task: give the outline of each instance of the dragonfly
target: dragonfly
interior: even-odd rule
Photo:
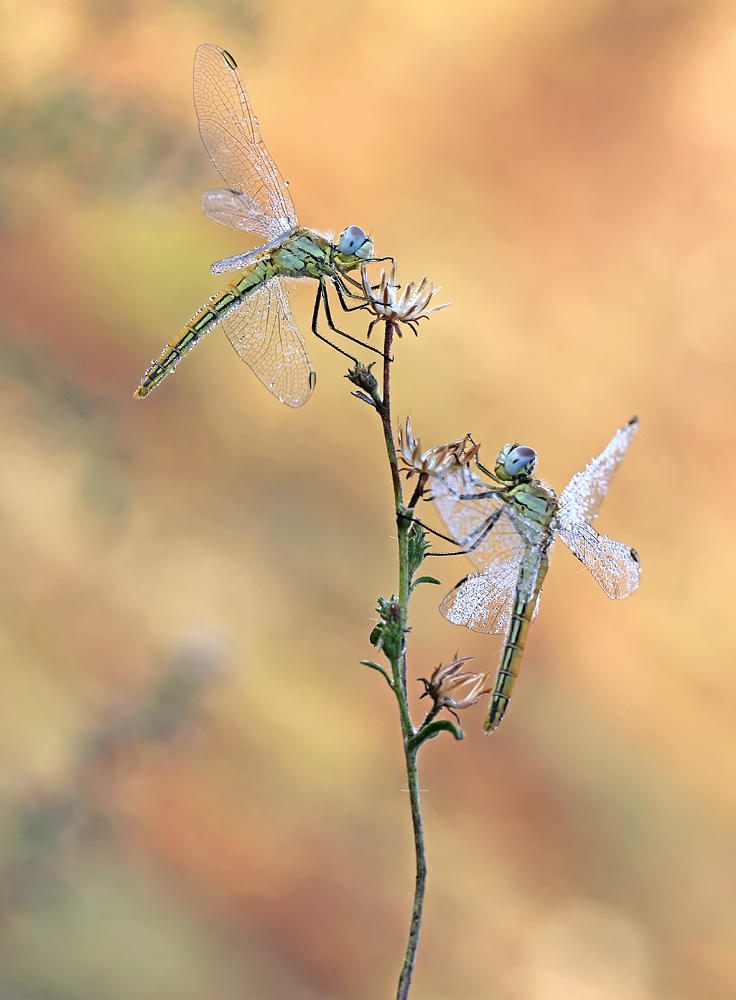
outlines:
[[[308,400],[316,384],[316,376],[303,337],[294,320],[284,279],[313,278],[318,284],[312,320],[312,333],[355,362],[353,356],[320,334],[317,327],[321,303],[331,330],[369,350],[377,350],[338,329],[333,322],[327,296],[328,280],[335,289],[344,310],[360,309],[365,301],[350,306],[346,300],[362,298],[348,287],[361,288],[349,272],[374,259],[372,239],[357,224],[346,227],[335,244],[315,231],[300,227],[288,187],[262,141],[257,119],[239,75],[235,59],[225,50],[213,44],[199,45],[194,58],[194,103],[203,145],[227,187],[205,191],[200,204],[205,215],[223,226],[255,234],[265,242],[254,250],[217,261],[210,267],[213,274],[236,270],[243,273],[203,305],[149,367],[134,394],[139,398],[147,397],[176,367],[181,359],[213,328],[220,324],[236,352],[280,403],[299,408]]]
[[[500,450],[492,471],[481,464],[476,455],[475,464],[486,480],[466,465],[434,477],[431,489],[434,505],[450,534],[444,537],[466,552],[477,570],[463,579],[444,597],[439,609],[449,621],[482,633],[506,635],[484,728],[487,733],[498,728],[509,703],[532,620],[537,612],[543,583],[548,570],[550,549],[558,536],[589,571],[608,597],[621,600],[637,590],[640,579],[640,560],[635,548],[597,532],[592,524],[618,467],[637,430],[639,420],[635,416],[617,431],[604,450],[573,477],[558,499],[554,491],[532,475],[538,456],[531,447],[509,442]]]

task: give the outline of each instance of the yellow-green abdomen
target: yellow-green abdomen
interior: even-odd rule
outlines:
[[[264,256],[202,306],[175,338],[165,346],[158,359],[153,361],[143,377],[135,393],[135,397],[144,398],[169,374],[174,371],[180,360],[227,314],[239,305],[242,301],[274,276],[276,269],[269,256]]]
[[[548,559],[546,551],[542,556],[531,593],[529,597],[521,597],[523,575],[522,571],[512,612],[487,717],[484,724],[484,732],[491,732],[499,726],[509,703],[518,672],[520,662],[525,646],[527,633],[548,567]]]

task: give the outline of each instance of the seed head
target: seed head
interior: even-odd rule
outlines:
[[[458,657],[457,652],[454,659],[444,666],[441,662],[432,674],[430,679],[420,678],[425,686],[425,695],[429,695],[437,708],[447,708],[453,710],[462,710],[476,703],[481,696],[491,693],[493,684],[490,672],[480,673],[462,670],[463,666],[473,657]]]
[[[382,269],[377,288],[372,287],[365,264],[361,269],[361,279],[367,307],[375,316],[368,327],[368,337],[374,325],[380,321],[386,321],[392,326],[396,335],[401,336],[401,324],[406,324],[418,336],[418,321],[423,318],[428,318],[430,314],[446,307],[449,303],[431,306],[431,301],[442,286],[435,287],[426,276],[418,283],[411,281],[400,292],[400,286],[397,281],[395,262],[391,268],[390,274],[386,269]]]

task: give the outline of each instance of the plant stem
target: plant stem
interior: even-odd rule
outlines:
[[[424,837],[418,779],[417,749],[411,749],[410,742],[415,733],[408,706],[406,674],[407,669],[406,640],[410,591],[409,566],[409,531],[412,523],[403,506],[403,496],[393,435],[390,395],[390,354],[394,333],[392,325],[387,321],[384,334],[382,399],[377,407],[382,422],[387,453],[390,465],[397,525],[399,568],[398,602],[404,639],[399,654],[390,659],[394,692],[399,708],[414,838],[416,865],[415,890],[408,939],[403,964],[398,983],[397,1000],[407,1000],[415,965],[420,933],[427,872]]]
[[[390,393],[390,367],[391,363],[390,354],[393,338],[393,328],[388,321],[385,325],[383,356],[383,394],[379,411],[382,421],[386,446],[391,472],[395,506],[398,518],[400,509],[403,504],[403,498],[392,428]]]
[[[398,984],[397,1000],[405,1000],[408,996],[416,958],[420,934],[427,873],[423,827],[418,783],[417,752],[406,748],[406,764],[413,825],[416,863],[416,874],[414,898],[409,933],[404,961]]]

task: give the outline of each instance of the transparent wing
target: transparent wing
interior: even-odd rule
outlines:
[[[624,427],[619,429],[604,450],[583,469],[574,476],[560,497],[556,525],[559,536],[578,559],[582,561],[608,596],[615,599],[627,597],[639,586],[640,566],[637,552],[626,544],[599,534],[592,526],[613,476],[638,428],[638,419],[634,416]]]
[[[614,474],[638,428],[638,417],[633,417],[624,427],[619,429],[604,450],[582,470],[574,475],[560,497],[559,504],[559,519],[568,523],[586,522],[591,523],[596,517]]]
[[[450,535],[463,547],[471,545],[483,532],[489,518],[495,515],[497,519],[491,529],[467,556],[480,571],[465,578],[445,597],[440,606],[441,613],[450,621],[481,632],[496,633],[506,631],[514,603],[521,562],[528,549],[514,523],[514,512],[504,500],[501,493],[476,476],[466,466],[447,475],[432,477],[432,495],[435,506]]]
[[[500,491],[495,490],[465,467],[442,476],[433,476],[431,490],[435,508],[451,535],[462,547],[466,547],[475,541],[490,516],[497,514],[499,519],[491,530],[468,556],[472,563],[479,569],[483,569],[493,563],[518,562],[524,555],[526,547],[511,518],[508,507]]]
[[[495,563],[478,573],[473,574],[458,583],[445,597],[440,605],[440,612],[451,622],[484,633],[506,633],[514,604],[517,584],[519,577],[519,560],[512,559],[501,563]],[[537,613],[539,603],[538,596],[533,613],[533,618]]]
[[[207,217],[220,224],[229,228],[254,232],[258,233],[263,232],[263,210],[253,199],[242,193],[228,189],[221,188],[208,190],[203,193],[201,201],[202,210]]]
[[[264,385],[282,402],[293,407],[299,407],[307,401],[313,390],[316,378],[303,338],[294,321],[287,293],[279,278],[273,278],[222,319],[222,326],[236,352],[251,368]]]
[[[256,262],[260,255],[282,244],[286,236],[290,235],[290,233],[284,233],[268,243],[255,248],[253,250],[235,255],[224,259],[219,260],[212,264],[210,270],[212,274],[217,274],[233,270],[242,270]]]
[[[627,597],[637,589],[640,579],[640,563],[636,550],[625,544],[598,533],[592,526],[583,521],[573,522],[568,521],[558,523],[558,534],[572,552],[588,569],[609,598],[620,599]]]
[[[228,185],[228,189],[206,192],[202,200],[202,208],[208,216],[223,225],[253,232],[272,239],[297,225],[297,218],[288,189],[261,138],[258,124],[239,76],[235,60],[224,50],[212,44],[198,46],[194,62],[194,101],[202,141],[214,165]]]

